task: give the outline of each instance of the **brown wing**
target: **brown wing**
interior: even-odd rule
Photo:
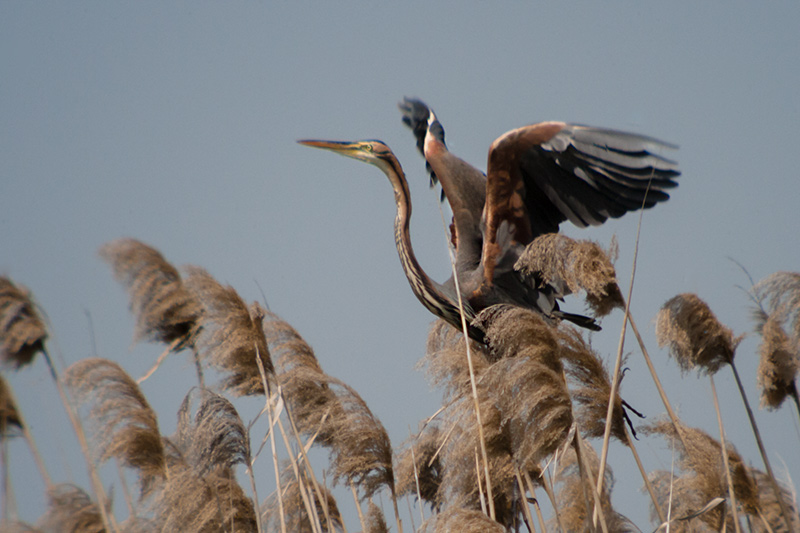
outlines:
[[[653,152],[676,147],[649,137],[612,130],[573,125],[560,122],[546,122],[513,130],[496,139],[489,150],[487,180],[487,198],[484,215],[486,219],[486,234],[483,257],[486,279],[491,282],[495,261],[501,251],[497,243],[497,230],[504,221],[513,227],[513,242],[527,244],[539,234],[557,232],[561,222],[568,220],[580,227],[603,224],[609,217],[615,218],[643,207],[650,207],[669,198],[665,190],[677,186],[674,180],[679,174],[675,163]]]

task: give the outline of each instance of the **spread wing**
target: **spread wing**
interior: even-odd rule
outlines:
[[[525,245],[542,233],[557,232],[560,223],[567,220],[580,227],[603,224],[608,218],[617,218],[630,211],[652,206],[669,198],[666,190],[677,186],[675,179],[680,175],[676,163],[662,156],[658,152],[676,147],[653,138],[619,131],[567,124],[562,122],[545,122],[510,131],[497,139],[491,146],[488,157],[486,217],[486,238],[484,244],[484,259],[497,256],[497,228],[506,220],[514,229],[514,241]],[[487,270],[488,280],[492,272]]]

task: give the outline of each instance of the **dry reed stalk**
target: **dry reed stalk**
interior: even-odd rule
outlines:
[[[158,483],[162,482],[166,475],[166,462],[164,448],[158,427],[156,414],[133,379],[116,363],[105,359],[92,358],[80,361],[72,365],[65,371],[64,378],[79,403],[91,403],[89,417],[94,427],[94,439],[98,445],[101,463],[111,458],[118,458],[125,466],[138,470],[142,498],[147,497]]]
[[[136,320],[134,341],[145,340],[161,342],[172,345],[176,343],[173,352],[191,346],[201,312],[201,306],[185,287],[177,269],[172,265],[155,249],[135,239],[122,238],[103,245],[99,251],[99,255],[112,266],[115,278],[125,286],[129,294],[131,310]]]
[[[464,304],[461,293],[459,283],[459,278],[456,266],[455,253],[455,246],[451,245],[448,249],[455,289],[457,297],[465,349],[470,381],[471,392],[478,430],[480,447],[483,463],[486,485],[486,497],[488,501],[489,511],[489,517],[494,520],[496,516],[494,505],[493,489],[489,469],[489,464],[486,447],[486,441],[483,432],[483,425],[476,383],[476,377],[469,337],[468,332],[468,326],[466,317]],[[444,223],[443,213],[440,205],[440,212]]]
[[[734,488],[729,457],[729,453],[722,453],[724,471],[727,483],[728,493],[733,522],[736,533],[740,533],[741,527],[738,515],[738,509],[736,492]],[[723,423],[714,381],[713,376],[710,375],[709,377],[713,400],[719,428],[720,439],[719,442],[723,450],[727,448],[726,443]]]
[[[596,243],[586,240],[577,241],[558,233],[541,235],[528,245],[513,267],[522,274],[555,286],[564,288],[564,294],[575,293],[581,290],[586,291],[586,301],[596,316],[605,316],[615,309],[624,307],[624,300],[618,286],[612,257],[616,256],[616,251],[606,252]]]
[[[3,276],[0,279],[0,362],[18,369],[31,362],[37,353],[44,350],[44,343],[47,338],[47,333],[44,323],[38,313],[30,291],[23,286],[14,284],[10,278]]]
[[[766,470],[771,480],[775,495],[783,511],[787,526],[789,522],[788,506],[783,500],[781,491],[773,472],[759,431],[740,377],[734,362],[735,350],[742,337],[734,337],[732,331],[719,322],[706,303],[694,294],[682,294],[671,299],[664,305],[657,318],[656,332],[660,346],[670,345],[671,352],[684,371],[697,367],[709,375],[714,374],[723,364],[728,364],[732,371]]]
[[[25,440],[44,482],[48,491],[53,485],[52,480],[46,468],[45,464],[23,415],[16,407],[17,403],[15,399],[11,385],[0,374],[0,441],[6,439],[15,435],[16,430],[19,430]]]
[[[268,375],[273,375],[274,369],[261,323],[266,313],[256,302],[249,308],[232,287],[222,285],[204,270],[198,267],[187,267],[188,276],[184,283],[202,306],[203,312],[199,320],[200,328],[196,343],[202,358],[218,369],[228,373],[221,386],[236,396],[261,395],[266,393],[256,361],[256,357],[260,358],[262,364]]]

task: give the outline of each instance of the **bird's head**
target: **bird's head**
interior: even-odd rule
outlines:
[[[396,160],[394,155],[390,149],[383,142],[376,140],[368,140],[352,142],[340,141],[310,140],[301,140],[297,142],[303,145],[327,150],[374,165],[385,171],[387,167],[392,165]]]

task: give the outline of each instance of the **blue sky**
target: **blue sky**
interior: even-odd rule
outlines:
[[[751,332],[745,277],[735,259],[757,280],[777,270],[800,270],[797,203],[800,193],[796,156],[800,140],[799,4],[791,2],[523,3],[408,2],[401,4],[298,2],[228,3],[2,2],[0,13],[0,271],[32,289],[49,320],[52,352],[66,365],[95,353],[119,362],[135,377],[142,374],[162,350],[158,345],[131,345],[133,326],[126,295],[96,253],[99,246],[123,235],[154,245],[175,265],[198,264],[251,301],[265,295],[270,308],[291,323],[314,347],[324,369],[357,389],[387,428],[395,445],[438,407],[439,396],[414,364],[422,357],[431,316],[417,302],[404,278],[392,239],[393,203],[387,178],[371,167],[295,144],[298,138],[381,139],[391,146],[406,169],[413,197],[412,236],[419,261],[436,280],[450,276],[437,194],[429,191],[422,161],[395,105],[404,96],[416,96],[431,104],[444,125],[450,150],[482,169],[490,142],[509,129],[544,120],[562,120],[645,133],[679,145],[680,185],[669,202],[644,214],[632,308],[672,400],[686,422],[716,434],[716,421],[706,380],[682,375],[654,342],[652,320],[664,301],[681,292],[697,292],[735,333]],[[55,479],[89,486],[75,440],[41,360],[9,377]],[[173,431],[177,407],[195,375],[187,356],[174,356],[144,387],[165,433]],[[784,476],[800,477],[797,415],[788,404],[781,412],[757,412],[774,467]],[[12,473],[22,518],[33,521],[44,509],[43,487],[21,441],[11,445]],[[731,375],[725,369],[716,380],[729,438],[750,462],[761,466]],[[617,448],[609,458],[618,480],[614,501],[618,510],[647,530],[645,504],[630,455]],[[620,243],[619,278],[628,284],[638,217],[629,216],[589,230],[564,227],[569,236]],[[637,349],[628,342],[629,368],[621,391],[626,400],[652,419],[663,411]],[[740,346],[737,359],[752,402],[759,401],[755,381],[757,339],[751,334]],[[604,331],[591,337],[595,348],[608,357],[616,351],[621,315],[603,320]],[[640,450],[649,468],[668,468],[671,458],[658,441],[644,440]],[[573,297],[563,307],[580,313],[583,303]],[[253,416],[258,405],[244,403],[243,417]]]

